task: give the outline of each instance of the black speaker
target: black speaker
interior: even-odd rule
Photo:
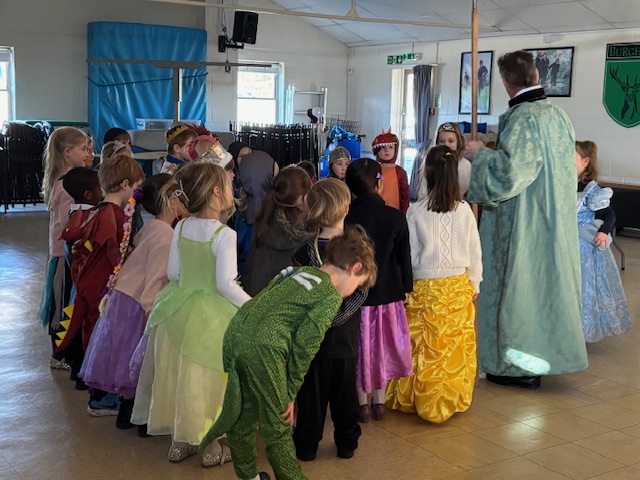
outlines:
[[[235,13],[233,33],[232,40],[236,42],[242,43],[255,44],[256,42],[258,23],[258,14],[253,12],[243,11],[236,11]]]

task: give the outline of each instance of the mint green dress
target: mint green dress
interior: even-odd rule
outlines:
[[[174,441],[197,445],[206,431],[210,428],[221,410],[228,376],[223,369],[222,346],[224,334],[231,319],[238,309],[217,290],[216,283],[216,258],[212,253],[212,244],[216,237],[225,226],[218,228],[208,242],[194,241],[183,236],[181,226],[179,239],[180,279],[171,283],[158,294],[148,321],[149,347],[146,355],[154,355],[149,361],[154,365],[153,382],[149,406],[148,433],[154,435],[172,434]]]

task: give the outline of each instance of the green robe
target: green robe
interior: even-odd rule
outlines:
[[[484,276],[478,311],[479,330],[478,335],[479,363],[483,370],[494,375],[523,376],[570,373],[587,369],[587,356],[581,323],[580,300],[581,276],[576,211],[575,133],[567,114],[546,99],[516,104],[500,116],[496,151],[483,147],[476,152],[472,168],[468,200],[485,206],[480,221]]]

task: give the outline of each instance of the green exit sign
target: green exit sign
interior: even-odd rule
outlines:
[[[406,54],[396,55],[388,55],[387,58],[387,64],[390,65],[397,64],[401,64],[405,61],[415,61],[416,59],[416,54],[412,53],[404,53]]]

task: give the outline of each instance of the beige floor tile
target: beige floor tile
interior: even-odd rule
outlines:
[[[449,462],[457,466],[464,468],[473,468],[493,463],[510,458],[516,457],[515,454],[473,434],[467,434],[448,438],[426,444],[422,447]]]
[[[559,410],[565,410],[593,404],[600,403],[602,400],[578,390],[556,383],[545,384],[543,379],[543,384],[540,389],[532,391],[525,391],[521,394],[531,399]]]
[[[469,470],[471,473],[485,480],[510,480],[514,479],[523,480],[565,480],[569,478],[554,471],[523,458],[510,459],[482,467]]]
[[[567,387],[576,389],[583,386],[592,384],[600,378],[585,372],[578,372],[576,373],[550,376],[543,379],[544,383],[553,383]]]
[[[635,425],[640,424],[640,412],[636,412],[610,403],[602,403],[591,405],[574,409],[569,412],[586,419],[614,429],[619,429],[629,427]]]
[[[446,438],[464,434],[469,432],[448,423],[444,423],[442,424],[429,424],[428,426],[424,426],[420,432],[409,434],[404,436],[405,439],[414,444],[419,446],[431,442]]]
[[[488,400],[483,403],[483,407],[510,418],[514,420],[520,421],[559,411],[557,408],[541,402],[522,394],[517,394]]]
[[[636,394],[640,395],[640,390],[618,383],[603,379],[597,379],[594,383],[577,388],[577,390],[602,400],[611,401],[618,398]]]
[[[472,404],[470,408],[465,412],[457,413],[446,422],[465,431],[471,432],[511,423],[515,420],[479,405]]]
[[[619,431],[628,435],[630,435],[637,438],[640,438],[640,424],[625,428],[624,429],[620,429]]]
[[[640,393],[631,395],[620,397],[613,400],[610,402],[616,405],[638,412],[640,412]]]
[[[576,441],[576,444],[594,451],[606,457],[626,465],[631,465],[637,463],[640,458],[640,439],[623,433],[618,431],[613,431]]]
[[[474,432],[474,434],[515,453],[521,455],[565,443],[565,441],[559,438],[521,423],[516,422],[502,426],[480,431]]]
[[[444,477],[443,476],[441,480],[478,480],[480,477],[477,476],[465,471],[462,472]]]
[[[600,475],[594,477],[590,477],[590,480],[636,480],[640,479],[640,472],[634,468],[628,467],[620,469],[610,472],[606,474]]]
[[[609,427],[602,425],[572,414],[568,412],[553,413],[555,414],[546,415],[522,421],[522,423],[555,436],[571,442],[610,431]]]
[[[623,465],[619,463],[606,458],[592,451],[577,445],[567,443],[565,444],[538,451],[525,455],[525,458],[552,470],[575,480],[581,480],[597,475],[604,474],[623,467]]]

